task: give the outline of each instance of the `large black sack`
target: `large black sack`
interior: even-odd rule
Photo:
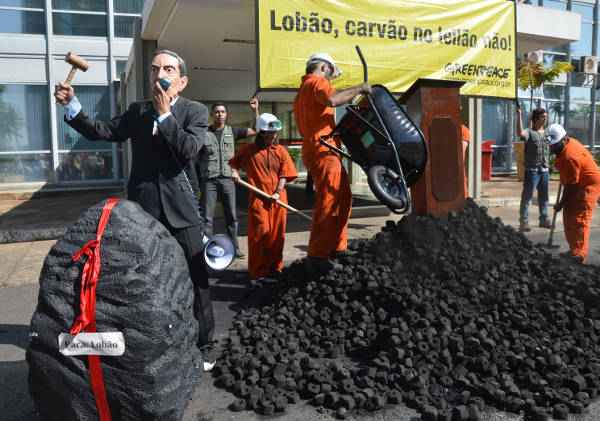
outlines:
[[[180,420],[199,378],[201,357],[197,348],[198,324],[193,315],[194,291],[183,250],[167,230],[136,203],[122,200],[113,209],[101,243],[101,272],[97,287],[96,314],[98,331],[123,331],[126,345],[125,353],[118,357],[100,356],[110,410],[114,420]],[[98,420],[97,410],[89,379],[86,356],[72,357],[63,356],[58,350],[58,335],[69,330],[79,310],[80,278],[85,258],[74,264],[71,257],[88,241],[95,238],[98,223],[104,201],[86,211],[81,217],[54,246],[46,258],[40,277],[38,304],[31,321],[31,341],[27,351],[30,393],[43,420]]]

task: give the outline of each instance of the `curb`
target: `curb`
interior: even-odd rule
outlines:
[[[492,207],[497,207],[520,206],[520,197],[516,198],[487,198],[473,199],[479,206]],[[549,208],[553,206],[556,201],[556,195],[550,195],[548,203]],[[538,206],[537,195],[531,201],[530,206]]]
[[[515,199],[509,198],[511,199],[491,198],[485,198],[481,199],[473,199],[477,205],[490,208],[491,207],[499,207],[520,206],[520,199]]]
[[[43,226],[36,228],[25,227],[5,230],[0,230],[0,244],[40,241],[52,240],[56,240],[62,237],[70,224],[63,224],[61,225],[55,225]],[[385,206],[379,204],[374,206],[367,206],[352,208],[351,219],[365,218],[387,216],[392,212]],[[289,211],[288,218],[302,218]],[[312,210],[304,210],[302,211],[312,217]],[[240,212],[238,216],[245,216],[246,212]]]
[[[372,206],[365,206],[352,208],[350,219],[354,219],[374,217],[379,217],[392,215],[392,213],[388,207],[383,205],[374,205]]]
[[[27,190],[8,190],[0,191],[0,200],[32,200],[50,197],[68,197],[88,193],[101,192],[105,192],[108,194],[124,194],[124,190],[122,186],[118,185],[107,185],[101,186],[80,187],[76,189],[57,189]]]
[[[60,238],[65,234],[67,227],[63,225],[57,226],[48,226],[35,229],[24,228],[22,229],[0,230],[0,244],[27,242],[53,240]]]

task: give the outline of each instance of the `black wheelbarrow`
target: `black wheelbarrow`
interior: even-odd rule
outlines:
[[[359,165],[367,175],[369,186],[376,198],[396,213],[400,214],[409,212],[411,208],[410,188],[420,177],[424,171],[427,160],[427,150],[423,134],[418,127],[410,118],[400,104],[384,86],[372,85],[372,94],[363,95],[356,105],[346,106],[346,113],[336,126],[332,133],[321,138],[321,143],[331,149]],[[363,65],[365,83],[368,79],[367,66],[360,48],[355,46]],[[347,152],[327,142],[331,137],[340,139]]]

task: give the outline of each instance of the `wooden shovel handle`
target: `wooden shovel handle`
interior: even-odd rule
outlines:
[[[267,193],[244,181],[240,179],[237,179],[236,182],[241,185],[249,189],[266,198],[273,200],[273,196]],[[295,213],[312,222],[312,218],[308,215],[301,211],[277,199],[275,202],[279,205],[285,208],[290,211]]]

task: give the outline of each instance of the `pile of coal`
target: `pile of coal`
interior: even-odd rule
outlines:
[[[262,305],[238,313],[215,372],[216,384],[236,394],[231,410],[253,410],[266,415],[281,411],[302,399],[333,411],[339,418],[400,403],[419,411],[424,421],[472,421],[480,419],[487,406],[510,412],[524,412],[526,420],[565,419],[568,413],[581,413],[598,394],[600,383],[600,279],[598,267],[577,265],[554,257],[502,222],[489,216],[484,209],[469,201],[464,211],[444,218],[409,216],[396,223],[391,221],[372,239],[351,242],[348,253],[338,259],[332,270],[317,280],[308,280],[301,261],[287,268],[282,282],[265,296]]]
[[[193,288],[183,250],[166,229],[134,202],[121,200],[113,210],[101,243],[101,271],[96,291],[97,332],[119,331],[125,335],[125,353],[121,356],[100,356],[108,400],[113,420],[180,420],[198,379],[197,366],[201,359],[196,346],[198,324],[193,315]],[[80,279],[84,261],[75,264],[70,257],[95,236],[104,201],[86,211],[49,252],[40,275],[40,287],[37,307],[31,321],[31,341],[27,351],[30,393],[43,420],[93,420],[99,418],[90,383],[86,356],[67,357],[58,351],[58,334],[68,332],[79,310]]]

